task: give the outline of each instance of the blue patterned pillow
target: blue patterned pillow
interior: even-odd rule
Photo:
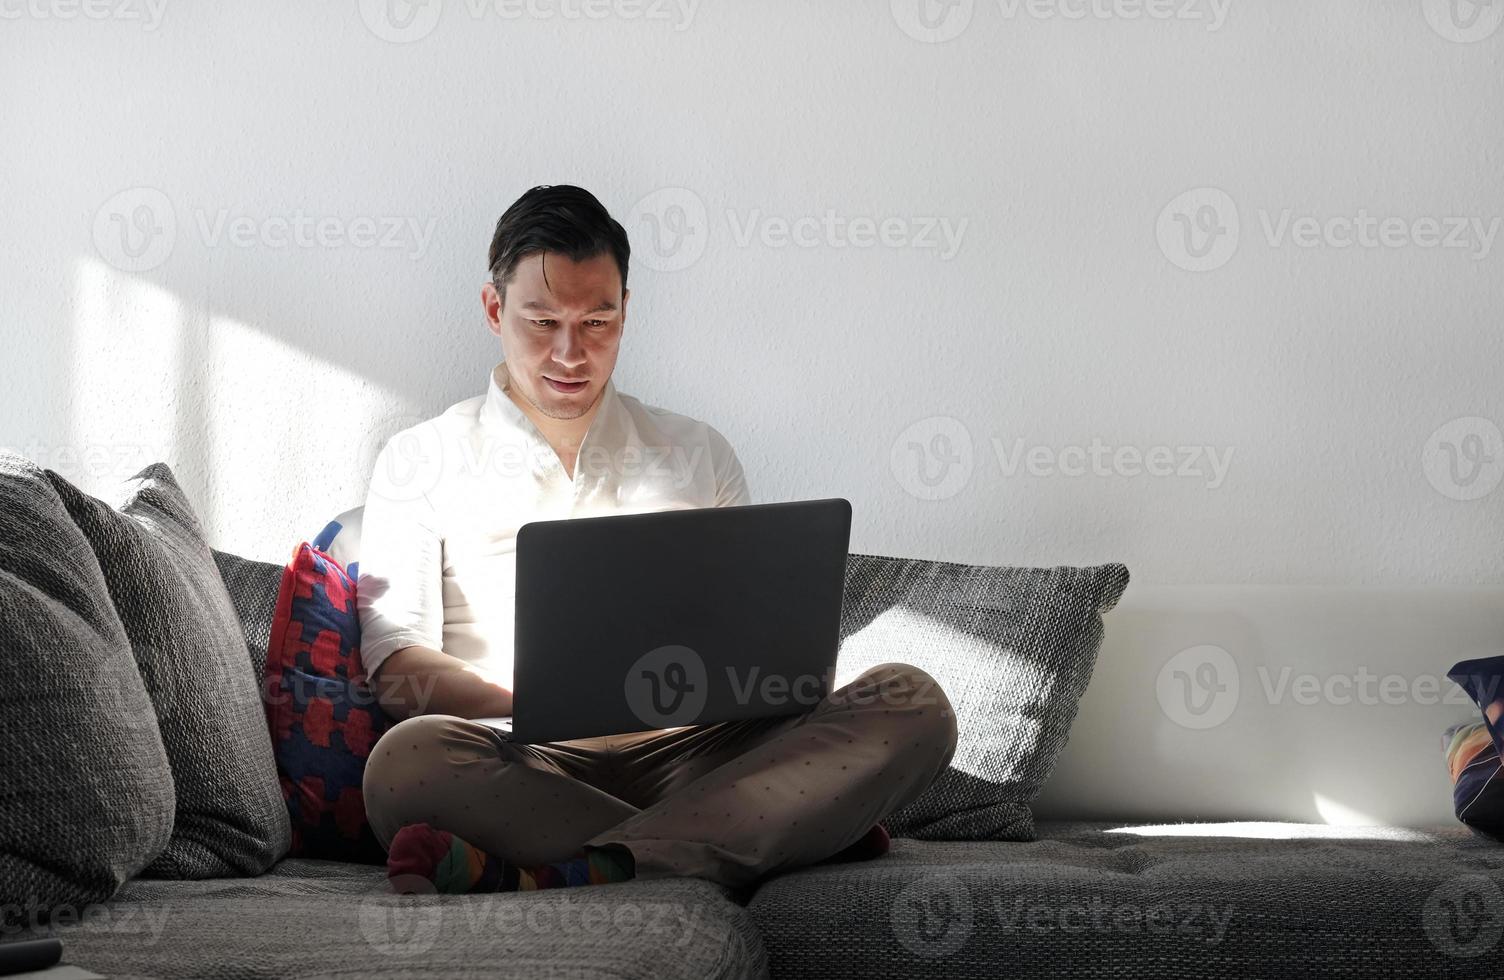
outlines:
[[[380,707],[363,674],[359,652],[359,626],[355,601],[355,577],[312,543],[299,544],[284,571],[271,631],[266,668],[266,709],[282,792],[293,822],[292,856],[382,864],[385,854],[368,824],[362,791],[364,769],[372,747],[392,722]]]

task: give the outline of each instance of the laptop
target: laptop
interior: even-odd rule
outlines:
[[[851,517],[849,500],[824,499],[529,522],[517,533],[513,716],[480,720],[520,743],[538,743],[802,713],[824,698],[834,677]]]

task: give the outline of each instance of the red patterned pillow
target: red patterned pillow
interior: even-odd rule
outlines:
[[[289,856],[374,863],[383,863],[386,856],[368,824],[362,792],[363,771],[373,745],[392,722],[381,709],[361,670],[354,580],[345,569],[311,543],[299,544],[284,571],[271,630],[266,669],[266,710],[282,792],[292,820],[293,838]]]

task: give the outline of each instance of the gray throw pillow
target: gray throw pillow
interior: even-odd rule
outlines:
[[[91,903],[105,900],[161,853],[171,836],[174,814],[174,782],[154,714],[95,556],[40,467],[18,454],[0,449],[0,748],[0,905],[5,923],[39,921],[64,907],[74,916]]]
[[[253,677],[263,692],[271,629],[284,571],[284,567],[212,549],[213,557],[239,619],[251,666]]]
[[[118,509],[85,494],[49,471],[54,486],[95,552],[154,707],[176,785],[176,819],[171,840],[162,855],[142,873],[147,877],[198,878],[261,874],[289,851],[291,822],[281,794],[263,706],[238,617],[192,507],[166,464],[156,463],[133,476]]]
[[[1102,615],[1117,603],[1129,580],[1125,566],[1030,568],[994,567],[851,553],[847,567],[836,679],[847,680],[869,667],[888,661],[909,663],[928,672],[944,691],[956,712],[958,745],[950,766],[922,796],[884,820],[893,835],[938,840],[1032,840],[1035,834],[1029,803],[1038,795],[1065,742],[1093,669],[1103,633]]]

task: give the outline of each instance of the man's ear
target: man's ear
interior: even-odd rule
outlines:
[[[627,304],[630,295],[630,290],[624,288],[622,300],[621,318],[623,330],[626,322]]]
[[[494,334],[499,337],[501,333],[500,319],[502,311],[502,299],[494,284],[488,281],[483,286],[481,292],[481,298],[489,329]]]

